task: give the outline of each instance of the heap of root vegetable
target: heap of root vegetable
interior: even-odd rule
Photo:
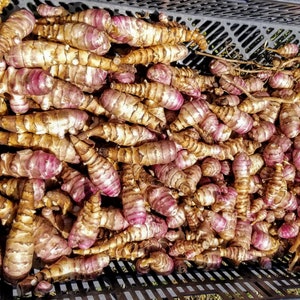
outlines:
[[[207,42],[202,34],[170,20],[163,14],[159,14],[157,20],[118,15],[97,8],[71,13],[63,8],[41,4],[35,13],[22,9],[11,14],[0,26],[0,140],[1,144],[0,169],[1,272],[3,280],[17,287],[21,296],[31,292],[40,297],[51,291],[53,282],[94,278],[103,273],[111,260],[128,260],[134,264],[138,273],[156,272],[169,275],[172,271],[185,272],[189,263],[207,270],[219,268],[224,262],[236,265],[251,262],[262,268],[270,268],[274,258],[290,255],[288,270],[293,273],[299,270],[300,244],[300,98],[298,45],[287,44],[276,50],[265,48],[275,59],[268,65],[213,56],[205,53]],[[210,56],[209,75],[179,63],[196,48],[196,54]]]

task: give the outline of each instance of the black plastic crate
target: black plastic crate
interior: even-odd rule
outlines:
[[[55,283],[52,290],[46,299],[76,300],[113,299],[136,300],[157,299],[217,300],[246,299],[260,299],[264,300],[273,299],[300,299],[300,273],[290,273],[286,272],[289,257],[285,257],[274,261],[272,269],[262,269],[253,264],[243,264],[235,268],[231,266],[224,265],[217,270],[206,271],[190,266],[187,273],[172,273],[171,275],[163,276],[152,273],[141,275],[137,274],[132,263],[125,261],[112,261],[109,266],[105,268],[104,274],[93,280],[87,281],[74,281],[63,283]],[[0,299],[18,299],[17,290],[0,282]],[[28,297],[25,299],[33,299],[33,297]]]
[[[63,6],[71,12],[92,7],[99,7],[107,9],[113,13],[131,15],[154,14],[158,12],[164,12],[174,20],[185,24],[190,28],[197,28],[206,36],[209,46],[206,52],[231,58],[250,59],[260,62],[268,62],[264,50],[264,46],[267,41],[269,47],[277,47],[288,42],[299,43],[300,39],[300,1],[292,0],[288,2],[249,0],[183,0],[177,1],[159,0],[120,0],[72,2],[64,1],[13,0],[3,13],[4,17],[9,15],[13,11],[20,8],[27,8],[34,11],[39,4],[44,3]],[[220,269],[212,271],[206,271],[191,265],[186,273],[176,273],[166,276],[162,276],[152,273],[145,275],[138,275],[132,263],[124,261],[112,261],[109,266],[105,268],[104,274],[92,281],[73,281],[65,283],[55,283],[53,288],[47,299],[79,300],[84,299],[250,299],[300,299],[300,273],[291,273],[287,272],[289,257],[283,257],[274,261],[272,269],[261,269],[255,264],[242,264],[238,267],[229,266],[224,263]],[[18,299],[17,290],[0,280],[0,299]],[[190,54],[181,64],[198,69],[202,68],[204,57],[197,55],[192,50]]]

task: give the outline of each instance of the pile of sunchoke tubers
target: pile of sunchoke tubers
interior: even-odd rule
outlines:
[[[144,274],[152,271],[165,275],[174,271],[187,272],[188,262],[206,270],[217,269],[225,262],[234,265],[251,262],[262,268],[271,268],[274,258],[290,255],[288,271],[299,272],[300,253],[300,98],[298,45],[290,43],[275,49],[266,48],[273,58],[269,65],[214,56],[206,53],[207,41],[199,31],[174,22],[161,12],[156,19],[117,15],[97,7],[70,14],[65,8],[41,4],[34,13],[24,8],[14,12],[0,24],[0,138],[1,148],[0,165],[1,277],[8,283],[17,287],[20,297],[29,293],[42,297],[51,291],[54,283],[75,279],[91,279],[100,275],[112,260],[128,260],[134,264],[137,272]],[[191,52],[210,57],[209,75],[180,63]]]

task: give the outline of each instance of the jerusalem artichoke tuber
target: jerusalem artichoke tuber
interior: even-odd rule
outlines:
[[[114,89],[127,94],[131,94],[137,96],[141,98],[148,98],[154,101],[158,105],[170,110],[178,110],[183,105],[184,99],[180,92],[171,86],[156,82],[148,82],[146,81],[142,83],[121,83],[111,82],[110,88]]]
[[[15,177],[23,177],[41,179],[50,179],[56,176],[61,172],[62,166],[61,162],[57,159],[55,155],[39,150],[32,151],[31,149],[23,149],[25,150],[20,150],[15,153],[11,153],[7,152],[0,155],[0,164],[1,174],[3,175]]]
[[[138,18],[127,16],[113,16],[111,20],[111,25],[108,30],[110,37],[116,42],[128,44],[135,47],[145,47],[163,44],[173,44],[185,42],[192,42],[198,45],[204,51],[207,47],[207,43],[204,36],[198,30],[189,30],[185,27],[181,26],[172,26],[170,27],[161,23],[151,23]]]
[[[66,22],[62,24],[53,23],[55,24],[41,24],[37,23],[34,27],[32,33],[38,35],[38,37],[67,44],[73,47],[84,50],[88,50],[98,55],[104,55],[109,51],[110,47],[110,41],[108,36],[105,31],[102,31],[91,25],[85,23],[79,22]]]
[[[121,172],[121,181],[122,187],[121,196],[123,211],[124,216],[130,225],[143,224],[145,223],[147,215],[146,206],[146,200],[135,179],[134,174],[134,167],[130,164],[123,164]]]
[[[16,68],[28,67],[26,68],[39,67],[43,69],[48,69],[54,64],[69,64],[89,66],[103,69],[107,71],[116,71],[120,68],[112,60],[104,56],[98,55],[87,50],[82,50],[68,46],[67,48],[64,44],[45,40],[26,40],[19,44],[12,47],[5,55],[5,59],[8,65],[12,65]]]
[[[101,193],[102,193],[111,197],[115,197],[119,195],[121,188],[120,180],[119,176],[112,163],[104,157],[98,153],[95,149],[91,147],[85,142],[81,140],[75,136],[71,136],[71,142],[73,143],[76,150],[81,158],[82,162],[87,166],[89,177],[91,181],[96,187],[100,189]]]
[[[114,161],[132,164],[138,164],[146,166],[154,165],[159,164],[166,164],[173,161],[176,157],[177,152],[177,148],[176,144],[172,141],[168,140],[158,140],[160,141],[146,142],[139,146],[127,147],[120,147],[116,148],[114,147],[100,148],[99,153],[105,157]]]
[[[101,200],[101,196],[98,190],[98,192],[90,196],[83,204],[83,206],[78,213],[77,218],[73,225],[68,238],[68,246],[72,248],[76,248],[85,249],[90,248],[96,241],[99,230],[99,221]]]
[[[88,114],[84,111],[73,109],[60,109],[58,110],[52,110],[40,112],[30,113],[22,115],[10,115],[0,116],[0,127],[7,130],[11,132],[22,133],[29,132],[39,134],[51,134],[63,138],[67,132],[74,134],[83,129],[86,123],[88,118]]]
[[[93,127],[79,134],[79,138],[83,140],[87,138],[94,137],[99,137],[103,139],[108,142],[112,142],[118,145],[123,146],[134,146],[141,143],[146,142],[153,141],[157,139],[156,134],[152,132],[145,127],[137,124],[133,124],[110,122],[101,122]]]
[[[6,242],[5,251],[3,259],[3,275],[6,281],[13,284],[27,276],[31,269],[33,261],[34,249],[34,237],[33,239],[34,228],[33,224],[35,211],[34,206],[34,194],[33,185],[34,179],[26,182],[19,203],[16,217],[10,229]]]
[[[0,144],[19,148],[20,147],[25,147],[30,148],[34,150],[40,149],[44,151],[48,151],[54,154],[59,160],[64,161],[70,163],[79,163],[79,157],[75,150],[73,144],[66,138],[60,138],[56,136],[48,134],[37,134],[28,132],[20,133],[0,131]]]
[[[151,113],[146,105],[144,105],[138,97],[121,92],[111,89],[107,89],[102,92],[100,98],[100,102],[106,110],[120,119],[133,123],[143,125],[150,129],[157,130],[163,126],[161,120]]]

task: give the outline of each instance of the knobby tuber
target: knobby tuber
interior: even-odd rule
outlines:
[[[68,237],[68,246],[72,248],[76,248],[85,249],[90,248],[95,242],[97,238],[99,229],[99,218],[101,211],[100,204],[101,206],[101,196],[98,190],[98,192],[92,195],[84,202],[83,206],[79,212],[76,220],[73,225],[70,233]]]
[[[222,261],[236,266],[248,261],[261,267],[269,267],[274,259],[287,253],[293,254],[287,269],[296,273],[300,264],[299,205],[300,188],[299,137],[300,129],[298,47],[291,45],[277,49],[265,48],[275,56],[271,65],[221,58],[191,48],[207,49],[207,40],[199,31],[170,20],[160,13],[156,22],[150,14],[143,18],[122,16],[103,9],[87,9],[72,13],[62,6],[40,5],[34,15],[25,10],[12,13],[0,26],[0,121],[1,133],[0,224],[6,248],[2,249],[3,260],[0,264],[4,279],[18,289],[21,297],[30,292],[39,297],[47,296],[55,282],[77,279],[90,279],[100,275],[111,260],[129,260],[141,274],[152,271],[165,275],[176,270],[187,271],[189,261],[206,270],[220,268]],[[200,67],[183,66],[189,54],[206,56],[209,62],[204,76]],[[32,272],[39,262],[43,264],[38,272]]]
[[[75,136],[71,136],[71,140],[75,148],[82,160],[87,166],[89,177],[92,183],[104,194],[113,197],[118,196],[120,192],[121,188],[120,179],[118,174],[112,163],[104,157],[98,153],[95,149],[91,147],[85,142],[81,140]]]
[[[145,198],[135,179],[134,174],[134,167],[130,164],[123,164],[121,171],[121,182],[122,186],[121,195],[122,204],[124,217],[130,225],[140,224],[144,224],[147,218],[146,203]]]
[[[63,138],[67,132],[73,134],[77,134],[79,130],[83,129],[86,123],[88,118],[88,114],[83,111],[75,109],[60,109],[58,110],[52,110],[40,112],[30,113],[22,115],[6,115],[0,117],[0,127],[10,132],[23,133],[29,132],[39,134],[45,134],[47,133]]]
[[[145,47],[163,44],[176,44],[190,41],[199,45],[200,49],[205,50],[207,46],[206,38],[197,30],[190,30],[182,26],[167,26],[162,23],[153,24],[138,18],[127,16],[113,16],[111,22],[108,32],[112,39],[117,42],[128,44],[134,47]]]
[[[34,200],[33,179],[26,182],[23,189],[15,219],[10,229],[6,242],[5,251],[3,259],[3,275],[6,281],[14,285],[19,280],[25,278],[30,271],[33,263],[34,245],[34,239],[33,235],[34,231],[34,216],[35,212],[34,207]]]
[[[14,153],[2,153],[0,156],[0,166],[1,174],[5,176],[20,177],[24,177],[40,179],[50,179],[56,176],[61,172],[62,166],[61,161],[59,161],[55,155],[39,150],[23,149],[25,150],[20,150]]]

